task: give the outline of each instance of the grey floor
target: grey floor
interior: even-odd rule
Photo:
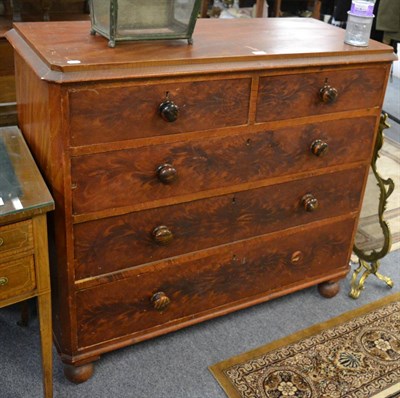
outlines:
[[[243,310],[142,343],[103,355],[95,365],[95,374],[88,382],[78,385],[71,384],[64,377],[60,360],[54,350],[54,398],[89,398],[224,398],[225,394],[208,370],[209,365],[268,343],[320,322],[331,318],[400,290],[400,250],[389,254],[382,261],[381,272],[392,278],[396,285],[391,289],[374,277],[369,278],[359,299],[355,300],[348,298],[350,275],[341,284],[342,288],[337,296],[331,299],[323,299],[314,287]],[[38,398],[42,396],[38,322],[34,315],[29,328],[22,328],[16,325],[19,315],[18,306],[0,309],[0,398]],[[384,109],[388,112],[395,100],[394,110],[399,112],[399,100],[398,79],[394,79],[390,86]],[[389,121],[392,126],[385,134],[400,141],[400,129],[398,124]]]

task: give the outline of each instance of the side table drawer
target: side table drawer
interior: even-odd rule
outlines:
[[[71,142],[72,146],[79,146],[138,138],[196,131],[247,124],[251,82],[250,78],[220,80],[167,83],[161,83],[157,85],[142,85],[98,87],[89,87],[85,89],[70,92]],[[159,113],[159,105],[167,99],[171,100],[179,109],[177,119],[173,122],[168,122],[162,119]]]
[[[380,106],[384,93],[386,69],[379,67],[379,68],[339,70],[314,73],[294,74],[283,76],[270,76],[260,78],[256,117],[256,122],[264,122],[301,117]],[[326,103],[320,98],[320,91],[326,84],[337,90],[337,99],[330,103],[325,96]]]
[[[25,250],[29,250],[33,248],[33,237],[32,224],[31,219],[27,221],[19,222],[18,223],[2,226],[0,228],[0,260],[13,255],[15,253],[20,252]]]
[[[0,264],[0,300],[8,299],[21,294],[26,293],[35,289],[36,285],[35,273],[33,256],[27,256],[16,260]]]
[[[345,273],[348,268],[348,252],[354,226],[354,218],[314,228],[298,229],[284,236],[280,234],[236,243],[213,251],[204,257],[195,259],[191,256],[162,263],[156,266],[142,267],[129,277],[76,292],[78,337],[80,347],[85,347],[123,336],[145,333],[148,329],[176,324],[195,317],[199,314],[221,307],[228,307],[239,301],[244,301],[253,297],[267,296],[277,290],[282,291],[291,286],[305,284],[317,278],[322,278],[337,272]],[[170,305],[161,311],[169,299]]]

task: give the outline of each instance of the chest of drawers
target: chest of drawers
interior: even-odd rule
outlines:
[[[180,41],[124,43],[111,50],[103,38],[90,36],[88,22],[19,24],[7,35],[15,50],[19,123],[48,182],[56,202],[54,225],[56,255],[52,263],[55,342],[65,365],[65,375],[76,383],[90,378],[94,362],[103,353],[316,284],[322,294],[328,297],[338,293],[338,281],[346,275],[389,70],[394,56],[390,47],[372,41],[368,48],[356,48],[343,44],[344,31],[312,19],[258,19],[249,21],[198,20],[192,47]]]

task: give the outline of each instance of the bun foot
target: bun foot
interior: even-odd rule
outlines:
[[[64,364],[64,374],[67,379],[73,383],[77,384],[82,383],[88,380],[93,374],[94,368],[93,363],[90,363],[79,366],[76,366]]]
[[[336,296],[340,289],[340,287],[339,282],[333,282],[327,281],[329,282],[324,282],[318,285],[318,290],[321,296],[325,297],[326,298],[331,298],[335,296]]]

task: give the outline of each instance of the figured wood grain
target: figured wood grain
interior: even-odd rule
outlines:
[[[109,340],[116,337],[140,332],[161,324],[167,324],[176,320],[182,321],[187,317],[230,303],[278,289],[285,289],[295,283],[328,274],[334,269],[347,268],[347,244],[353,228],[354,219],[349,219],[343,222],[328,225],[323,228],[309,229],[306,238],[304,232],[293,232],[289,239],[281,240],[279,235],[259,240],[242,242],[222,248],[217,255],[203,258],[197,261],[181,262],[177,265],[167,262],[155,272],[138,273],[130,278],[80,291],[77,295],[77,307],[79,343],[83,347]],[[169,308],[161,314],[153,308],[150,299],[156,291],[163,291],[172,300]],[[291,263],[291,255],[299,249],[303,255],[302,261],[296,264]]]
[[[372,41],[366,49],[343,44],[344,31],[317,21],[275,18],[246,21],[199,20],[196,27],[193,47],[182,41],[164,41],[124,43],[111,50],[104,38],[89,35],[89,22],[18,24],[6,35],[15,49],[20,124],[53,192],[57,204],[54,216],[55,251],[52,267],[55,342],[64,364],[76,366],[76,375],[82,366],[92,369],[90,362],[98,359],[102,353],[315,284],[345,277],[360,204],[353,212],[353,198],[364,190],[365,178],[359,193],[346,192],[335,182],[340,212],[334,209],[327,218],[309,214],[312,222],[291,219],[294,224],[284,228],[272,222],[270,233],[210,247],[205,231],[207,222],[198,215],[210,199],[216,204],[210,207],[226,232],[228,224],[224,216],[238,217],[241,227],[233,239],[248,235],[257,213],[268,200],[258,195],[234,214],[231,195],[240,192],[290,185],[301,179],[315,179],[368,168],[385,85],[394,56],[392,48]],[[364,69],[378,69],[373,93],[373,109],[360,100],[362,93],[354,98],[353,108],[293,116],[290,102],[278,120],[257,122],[259,101],[258,82],[265,78],[325,74],[355,72],[358,77]],[[182,232],[185,224],[164,209],[183,208],[187,230],[198,237],[198,247],[185,236],[194,251],[181,253],[167,259],[152,260],[132,266],[128,256],[112,272],[100,270],[102,263],[96,260],[86,269],[75,260],[83,254],[87,257],[91,244],[103,222],[107,235],[96,250],[112,245],[116,264],[122,251],[127,251],[136,262],[135,253],[129,252],[131,226],[148,214],[175,217],[175,223]],[[185,128],[169,127],[164,133],[142,112],[153,107],[141,104],[160,87],[172,87],[179,87],[173,94],[176,99],[190,86],[185,104],[196,104],[196,97],[208,110],[185,121]],[[172,307],[171,315],[152,314],[147,299],[164,287],[181,308]],[[159,162],[177,159],[179,178],[171,187],[158,185],[154,175]],[[332,157],[317,158],[308,151],[314,135],[329,139]],[[232,258],[243,260],[249,254],[249,277],[231,266]],[[308,263],[292,273],[293,254],[303,250]],[[252,85],[241,91],[227,85],[245,81]],[[278,259],[276,265],[266,271],[263,267],[270,257]],[[225,125],[213,123],[220,108]],[[222,198],[230,198],[230,208],[216,203]],[[200,221],[198,232],[191,223],[191,216]],[[244,93],[247,98],[231,98],[230,93]],[[212,234],[220,236],[215,222],[211,222]],[[204,292],[204,298],[190,301],[190,291],[196,298]],[[283,78],[281,92],[286,96],[287,89]],[[90,239],[80,240],[84,234],[86,226]],[[140,136],[141,119],[147,130]],[[244,119],[241,109],[250,102]],[[215,93],[215,98],[209,98],[203,92]],[[230,109],[226,104],[238,105],[239,109]],[[133,102],[141,115],[134,114]]]
[[[141,203],[198,192],[219,187],[225,187],[310,170],[320,169],[344,163],[349,159],[353,161],[368,160],[370,156],[376,117],[339,120],[258,132],[205,140],[201,139],[187,142],[168,144],[76,157],[72,158],[73,209],[75,214],[91,212]],[[177,180],[168,186],[159,181],[156,175],[157,166],[169,162],[177,171]],[[327,141],[329,148],[325,157],[317,157],[310,152],[311,143],[317,139]]]
[[[86,89],[77,91],[71,90],[69,94],[70,108],[70,126],[72,146],[118,141],[135,138],[204,130],[221,127],[242,125],[247,123],[248,115],[251,79],[244,79],[189,82],[138,86],[132,85],[97,88],[90,87]],[[178,119],[174,122],[165,122],[159,114],[159,106],[167,97],[179,107]]]
[[[361,108],[368,108],[380,105],[384,94],[386,72],[384,68],[367,68],[355,70],[340,70],[315,73],[293,74],[284,76],[262,77],[260,81],[256,118],[256,122],[262,122],[303,116],[321,114]],[[338,92],[338,99],[333,103],[323,103],[319,96],[319,91],[324,85],[325,81]]]
[[[352,170],[310,178],[264,188],[239,192],[233,194],[140,212],[76,225],[74,229],[75,245],[75,267],[77,279],[87,278],[174,256],[272,232],[322,219],[350,213],[358,209],[364,178],[367,168],[363,166]],[[172,232],[174,237],[167,246],[157,244],[152,237],[152,230],[160,225],[166,225]],[[301,199],[306,193],[311,193],[318,199],[319,208],[310,214],[304,209]]]

